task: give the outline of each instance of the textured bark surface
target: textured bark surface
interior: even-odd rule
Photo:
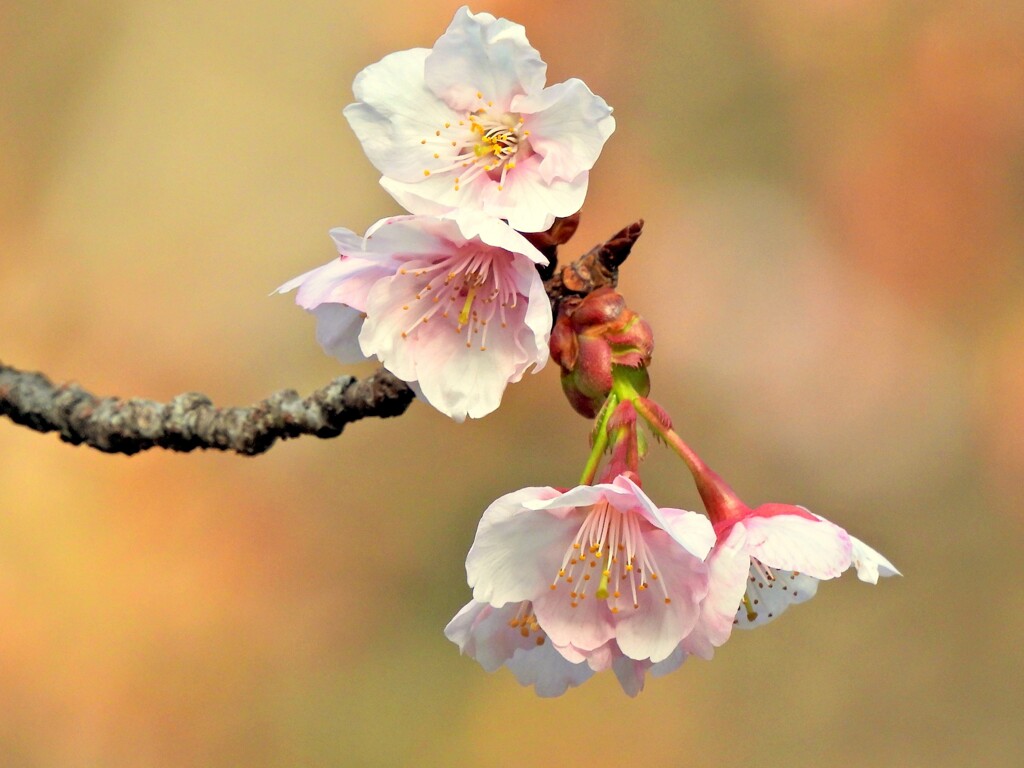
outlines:
[[[20,371],[0,362],[0,414],[39,432],[57,431],[65,442],[87,445],[104,452],[130,455],[155,447],[185,452],[199,448],[229,451],[251,456],[268,450],[278,438],[284,439],[308,434],[327,439],[341,434],[346,425],[361,418],[397,416],[404,412],[415,396],[408,386],[384,370],[359,381],[350,376],[340,377],[303,399],[293,390],[282,390],[251,406],[216,408],[208,397],[199,393],[183,393],[166,404],[144,399],[99,398],[74,383],[54,385],[44,374]]]
[[[156,447],[185,452],[200,448],[254,455],[267,451],[275,441],[308,434],[327,439],[339,435],[347,424],[368,417],[391,417],[403,414],[415,396],[411,389],[384,369],[360,381],[350,376],[340,377],[303,399],[293,390],[282,390],[249,407],[217,407],[202,393],[183,393],[166,404],[139,398],[98,397],[74,383],[55,385],[42,373],[21,371],[0,361],[0,415],[39,432],[58,431],[63,441],[88,446],[104,452],[130,455]],[[530,236],[552,262],[545,270],[553,275],[544,282],[556,317],[560,301],[569,296],[583,296],[600,287],[617,284],[618,270],[642,231],[643,220],[631,224],[566,267],[556,266],[557,250],[576,230],[578,216],[556,221],[550,231]]]

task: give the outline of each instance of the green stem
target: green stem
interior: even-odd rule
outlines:
[[[607,426],[610,417],[618,403],[618,397],[613,393],[609,395],[598,416],[591,450],[580,481],[580,485],[591,485],[596,475],[601,459],[607,448],[609,440]]]

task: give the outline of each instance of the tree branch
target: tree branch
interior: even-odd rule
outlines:
[[[103,452],[130,455],[155,447],[184,452],[199,448],[231,451],[244,455],[255,455],[267,451],[278,438],[285,439],[307,434],[327,439],[339,435],[347,424],[369,416],[388,417],[401,415],[415,397],[407,385],[383,369],[361,381],[349,376],[340,377],[303,399],[293,390],[282,390],[250,407],[215,408],[208,397],[199,393],[182,393],[166,404],[144,399],[99,398],[73,383],[56,386],[41,373],[23,372],[0,362],[0,414],[39,432],[58,431],[62,440],[74,444],[84,444]]]
[[[74,383],[55,385],[43,374],[21,371],[0,361],[0,415],[39,432],[57,431],[64,442],[87,445],[103,452],[130,455],[156,447],[187,453],[197,448],[231,451],[245,456],[266,452],[278,438],[286,439],[308,434],[327,439],[339,435],[347,424],[368,417],[391,417],[403,414],[415,396],[409,386],[383,369],[360,381],[350,376],[341,376],[303,400],[294,390],[282,390],[252,406],[218,408],[202,393],[184,393],[165,404],[145,399],[99,398]],[[557,248],[575,232],[578,217],[556,221],[550,231],[532,237],[551,262],[545,284],[555,315],[562,299],[572,295],[583,296],[599,287],[617,284],[618,270],[642,231],[642,220],[630,225],[560,270],[556,266]]]

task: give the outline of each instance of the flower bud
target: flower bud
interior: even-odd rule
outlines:
[[[614,386],[617,378],[627,379],[631,389],[644,396],[650,390],[645,368],[650,364],[653,348],[653,335],[650,327],[639,315],[628,308],[622,296],[611,287],[602,287],[581,299],[572,297],[563,300],[550,340],[551,357],[562,369],[562,386],[569,402],[576,411],[589,418],[595,417]],[[632,370],[629,376],[615,377],[615,369],[618,365]]]

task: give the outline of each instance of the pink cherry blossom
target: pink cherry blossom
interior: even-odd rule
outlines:
[[[531,365],[538,371],[546,363],[552,319],[549,302],[535,265],[547,261],[524,237],[500,221],[475,212],[455,212],[441,216],[400,216],[379,221],[362,237],[342,228],[330,232],[340,251],[340,258],[289,281],[276,290],[283,292],[298,288],[296,303],[317,315],[317,339],[326,350],[346,363],[374,355],[396,376],[410,383],[427,402],[456,420],[481,417],[496,409],[507,383],[519,381]]]
[[[587,660],[601,666],[596,657],[611,640],[628,659],[656,664],[670,657],[698,620],[698,606],[707,593],[707,572],[703,561],[715,537],[708,519],[695,513],[656,506],[630,478],[621,474],[609,483],[577,487],[563,493],[552,488],[527,488],[502,496],[485,511],[467,559],[467,574],[476,600],[497,607],[529,600],[538,624],[555,648],[571,661]]]
[[[545,88],[546,65],[528,41],[522,26],[486,13],[472,14],[465,5],[457,11],[448,29],[429,50],[420,48],[393,53],[359,73],[352,89],[357,100],[344,113],[371,161],[383,175],[380,183],[410,212],[432,215],[458,209],[475,209],[508,221],[517,230],[529,232],[545,231],[555,219],[578,212],[586,195],[589,174],[614,126],[610,107],[577,78]]]
[[[815,595],[819,581],[838,577],[855,562],[861,579],[877,583],[878,574],[891,575],[898,573],[889,561],[833,523],[798,506],[771,503],[751,508],[741,501],[734,491],[673,433],[673,445],[689,466],[715,529],[717,541],[706,561],[709,572],[709,591],[702,604],[698,625],[682,642],[683,651],[708,659],[729,637],[734,626],[753,628],[775,619],[791,605],[804,602]]]

